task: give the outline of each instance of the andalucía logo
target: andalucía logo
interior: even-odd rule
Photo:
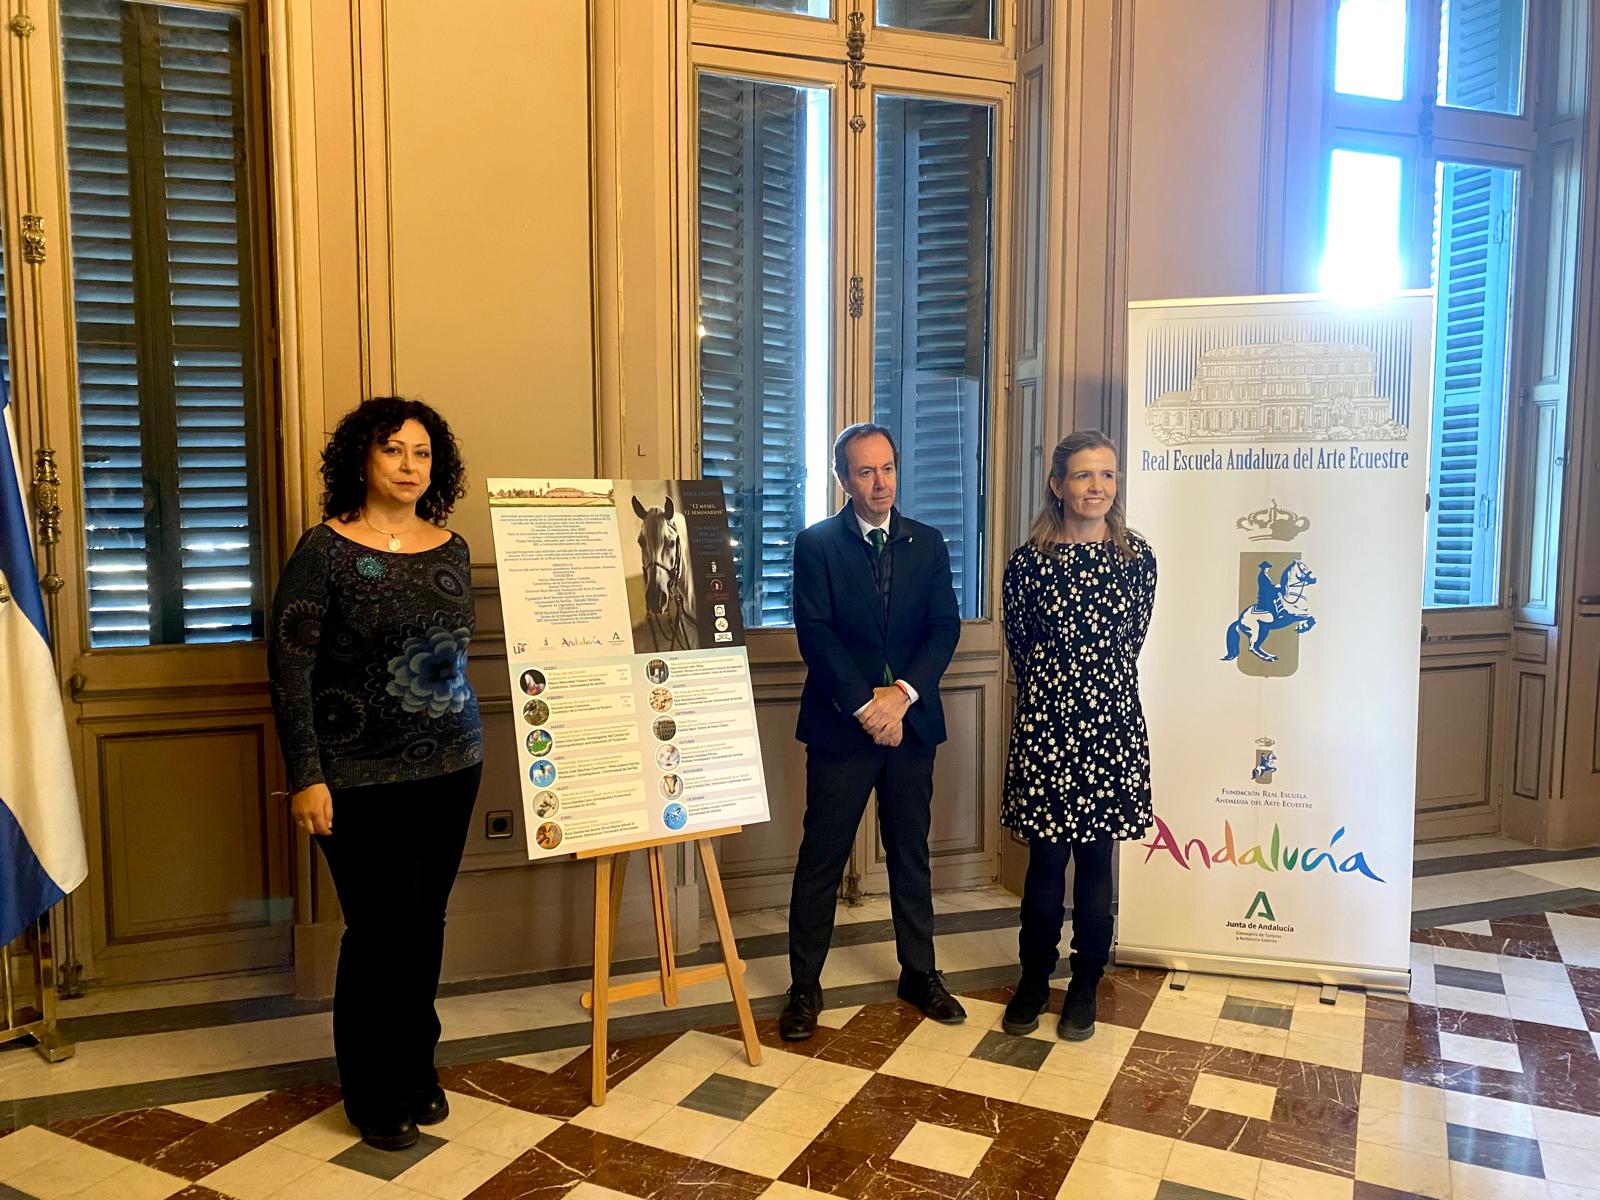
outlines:
[[[1222,844],[1210,847],[1199,837],[1181,843],[1162,819],[1156,816],[1156,835],[1145,844],[1147,864],[1158,853],[1168,854],[1182,869],[1189,870],[1197,864],[1207,870],[1217,866],[1256,867],[1269,872],[1298,870],[1308,873],[1324,869],[1334,874],[1358,874],[1378,883],[1387,882],[1370,867],[1362,851],[1349,852],[1338,845],[1348,831],[1342,826],[1335,830],[1325,849],[1314,845],[1301,847],[1286,845],[1279,825],[1274,822],[1269,839],[1241,851],[1236,845],[1231,823],[1225,821]]]
[[[1244,920],[1253,920],[1259,912],[1263,919],[1269,922],[1276,922],[1276,917],[1266,891],[1262,890],[1257,893],[1245,914]]]

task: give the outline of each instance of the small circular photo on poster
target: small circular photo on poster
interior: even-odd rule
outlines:
[[[661,793],[664,797],[673,798],[681,795],[683,791],[683,781],[680,775],[672,772],[663,776],[660,782]]]
[[[673,704],[673,696],[670,689],[664,686],[653,688],[648,699],[652,709],[657,712],[665,712],[671,709]]]
[[[681,754],[678,747],[669,744],[659,747],[656,756],[656,762],[659,769],[664,770],[673,770],[678,766],[681,759]]]
[[[688,814],[682,804],[674,802],[665,806],[662,816],[663,822],[669,830],[680,830],[686,825]]]
[[[664,684],[669,676],[669,668],[665,660],[658,658],[653,658],[647,663],[645,667],[647,678],[651,684]]]
[[[529,775],[532,782],[537,788],[548,788],[555,782],[557,771],[555,764],[548,759],[539,759],[532,764],[529,769]]]
[[[653,735],[658,741],[665,742],[670,741],[677,736],[677,723],[674,718],[664,716],[655,719],[652,726]]]
[[[560,845],[563,839],[563,833],[560,825],[552,821],[546,821],[537,828],[536,835],[536,843],[541,849],[548,850],[554,849]]]
[[[528,696],[538,696],[547,688],[547,677],[541,670],[529,668],[521,674],[519,682],[521,688]]]
[[[541,757],[548,754],[553,746],[553,738],[547,729],[540,728],[532,730],[527,736],[526,741],[527,751],[537,757]]]
[[[535,816],[542,820],[553,816],[560,811],[560,801],[558,795],[551,791],[541,791],[534,800],[533,809]]]
[[[525,703],[522,709],[522,716],[525,722],[532,726],[543,726],[548,722],[550,715],[549,705],[541,699],[531,699]]]

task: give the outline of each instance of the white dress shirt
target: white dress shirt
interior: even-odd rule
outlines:
[[[887,539],[892,513],[886,516],[880,524],[875,524],[864,519],[858,511],[852,510],[862,537],[871,546],[871,531],[875,529],[883,530]],[[915,704],[920,697],[915,688],[904,680],[896,679],[896,684],[902,687],[908,698],[908,703]],[[863,705],[851,715],[858,717],[869,705]]]

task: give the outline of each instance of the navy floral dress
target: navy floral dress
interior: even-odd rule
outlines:
[[[466,674],[468,646],[475,627],[468,544],[457,534],[435,549],[410,554],[374,550],[344,537],[325,524],[308,530],[287,563],[274,598],[268,663],[279,737],[294,792],[321,781],[335,789],[428,778],[466,768],[482,760],[482,735],[477,700]]]
[[[1001,809],[1002,824],[1030,840],[1082,843],[1107,838],[1125,841],[1143,836],[1152,822],[1148,737],[1138,693],[1137,658],[1149,627],[1157,580],[1156,560],[1147,542],[1130,534],[1136,557],[1126,560],[1112,542],[1063,544],[1052,555],[1025,544],[1011,555],[1003,579],[1004,630],[1019,686]]]

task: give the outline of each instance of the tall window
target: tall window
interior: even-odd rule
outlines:
[[[746,625],[788,625],[793,620],[790,581],[793,533],[823,514],[829,489],[825,463],[832,390],[830,376],[830,110],[833,98],[829,90],[702,73],[699,79],[699,204],[702,469],[706,477],[723,479]]]
[[[247,87],[243,10],[107,0],[61,1],[90,642],[96,647],[237,641],[261,636],[263,599],[261,539],[261,391],[253,185],[259,166],[250,133],[255,97]]]
[[[988,613],[985,564],[990,505],[994,235],[993,179],[1005,86],[875,65],[923,34],[942,49],[961,37],[986,45],[995,35],[995,0],[929,0],[916,4],[859,0],[867,67],[848,70],[844,35],[835,62],[698,50],[695,88],[699,449],[703,474],[724,481],[747,627],[792,624],[792,543],[798,530],[829,515],[836,495],[831,456],[832,437],[846,424],[870,418],[891,428],[902,451],[899,508],[947,536],[961,615],[972,619]],[[843,34],[845,15],[823,0],[696,0],[725,23],[734,8],[793,14],[794,28],[812,37],[831,20]],[[902,40],[876,52],[878,37]]]
[[[1432,286],[1438,293],[1425,603],[1434,609],[1498,604],[1505,438],[1511,370],[1513,280],[1521,182],[1533,155],[1523,93],[1526,28],[1525,0],[1342,0],[1335,6],[1323,287],[1335,293]]]
[[[987,497],[991,235],[990,171],[993,160],[993,108],[879,92],[876,105],[875,156],[875,297],[873,327],[873,419],[893,430],[904,460],[915,466],[904,473],[898,498],[904,510],[945,533],[962,617],[981,616]]]

